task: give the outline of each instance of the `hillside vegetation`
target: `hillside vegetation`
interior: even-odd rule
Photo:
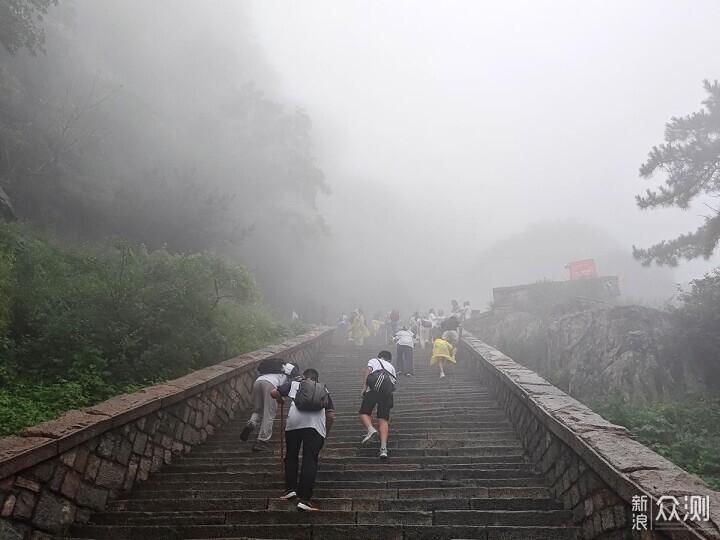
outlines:
[[[0,225],[0,375],[0,436],[58,415],[68,409],[91,405],[111,396],[179,376],[273,342],[277,342],[305,330],[301,325],[279,322],[264,308],[254,276],[244,267],[214,253],[173,254],[163,249],[153,250],[125,239],[67,248],[22,224]]]

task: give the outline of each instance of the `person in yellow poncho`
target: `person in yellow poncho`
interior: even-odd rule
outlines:
[[[444,365],[446,361],[456,363],[455,354],[456,350],[454,343],[457,339],[457,333],[451,332],[445,332],[442,337],[435,340],[433,344],[433,349],[430,363],[431,365],[438,364],[441,378],[445,378]]]
[[[363,345],[364,338],[370,336],[370,332],[366,326],[363,312],[357,308],[353,314],[353,320],[348,331],[348,341],[354,341],[359,346]]]

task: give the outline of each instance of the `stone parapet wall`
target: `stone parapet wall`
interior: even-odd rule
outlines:
[[[697,538],[720,539],[720,493],[713,491],[697,477],[686,472],[635,440],[625,428],[607,421],[530,370],[521,366],[497,350],[466,333],[459,344],[458,359],[471,365],[476,374],[494,393],[518,433],[529,456],[548,480],[552,494],[561,501],[566,509],[572,510],[574,522],[583,529],[583,539],[692,539]],[[691,495],[710,496],[710,521],[678,523],[670,530],[639,533],[631,530],[631,504],[633,496],[646,496],[652,512],[660,496],[672,495],[680,501]]]
[[[332,341],[334,329],[322,327],[278,345],[245,354],[172,381],[131,394],[121,395],[89,408],[69,411],[59,418],[27,429],[20,436],[0,438],[0,538],[4,540],[43,539],[50,533],[59,533],[71,523],[88,521],[91,512],[103,510],[107,503],[171,461],[175,456],[188,451],[252,403],[252,385],[257,374],[255,368],[262,359],[277,355],[304,368],[310,366],[315,355]]]

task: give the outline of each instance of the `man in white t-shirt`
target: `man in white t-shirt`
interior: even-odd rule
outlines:
[[[310,511],[320,510],[311,501],[319,459],[319,454],[334,422],[334,409],[332,399],[327,392],[327,403],[324,408],[317,411],[298,410],[294,401],[300,386],[300,381],[294,380],[277,387],[271,391],[271,397],[281,402],[285,396],[293,400],[289,409],[285,428],[286,452],[284,463],[285,473],[285,494],[280,498],[287,501],[298,497],[297,510]],[[318,382],[319,376],[317,370],[308,367],[303,373],[302,379]],[[302,467],[299,471],[299,453],[302,446]]]
[[[281,372],[261,375],[254,382],[252,391],[253,395],[253,413],[239,436],[242,441],[247,441],[250,434],[259,423],[260,428],[257,440],[251,449],[256,452],[269,451],[273,425],[277,410],[277,403],[270,395],[271,390],[285,383],[296,366],[291,363],[283,363]]]
[[[396,376],[395,367],[391,364],[392,354],[388,351],[380,351],[377,358],[369,359],[363,378],[361,395],[363,399],[359,412],[359,417],[367,432],[362,441],[363,446],[378,436],[378,431],[372,425],[372,411],[377,405],[377,415],[379,427],[380,445],[379,459],[388,459],[387,444],[389,425],[390,411],[394,404],[392,392],[388,395],[381,394],[367,387],[367,376],[376,371],[383,369]]]
[[[393,342],[397,342],[397,361],[398,371],[400,374],[404,373],[409,377],[414,376],[414,362],[413,358],[414,352],[414,341],[415,337],[413,333],[404,326],[400,331],[397,332],[393,338]]]

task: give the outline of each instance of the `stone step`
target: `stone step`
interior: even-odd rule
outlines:
[[[376,459],[362,463],[356,463],[352,460],[335,460],[331,461],[323,459],[322,464],[322,471],[330,472],[337,471],[399,471],[435,470],[482,469],[518,469],[534,471],[534,466],[526,462],[520,456],[515,463],[505,456],[502,462],[498,459],[494,461],[487,461],[476,463],[425,463],[416,461],[411,463],[398,463],[394,458],[392,463],[380,462]],[[159,477],[164,477],[165,474],[190,473],[238,473],[247,472],[248,468],[262,468],[266,470],[273,470],[279,467],[277,458],[270,461],[258,462],[224,463],[220,462],[216,463],[209,461],[201,463],[181,464],[168,466]]]
[[[429,479],[391,480],[374,481],[370,480],[327,480],[319,479],[316,483],[317,488],[336,489],[402,489],[425,488],[468,487],[516,487],[545,486],[545,480],[540,476],[530,476],[526,477],[496,478],[480,478],[453,480]],[[204,491],[232,491],[240,489],[271,489],[282,490],[284,484],[279,473],[275,477],[277,481],[269,480],[258,482],[245,481],[231,482],[161,482],[154,480],[143,483],[136,489],[136,493],[145,492],[189,490]]]
[[[316,503],[324,510],[363,511],[422,511],[445,510],[561,510],[560,504],[550,499],[524,498],[447,498],[401,499],[358,498],[315,498]],[[208,499],[125,500],[110,502],[108,513],[115,512],[117,516],[124,516],[126,511],[161,513],[174,512],[196,512],[207,511],[214,512],[232,510],[259,510],[268,509],[279,510],[288,509],[291,503],[276,497],[272,498],[230,498]],[[101,522],[92,518],[95,523]]]
[[[561,525],[571,518],[571,512],[563,510],[433,510],[429,511],[411,510],[395,510],[365,511],[325,510],[307,513],[297,511],[295,505],[288,502],[283,509],[207,511],[153,512],[99,512],[94,514],[90,525],[148,526],[155,525],[176,526],[189,525],[276,524],[297,523],[333,523],[383,524],[387,523],[409,525],[496,525],[506,526]]]
[[[252,453],[253,437],[245,444],[238,439],[250,412],[242,410],[229,424],[218,429],[209,439],[133,488],[133,492],[109,504],[107,511],[93,514],[89,524],[74,527],[72,532],[84,538],[141,539],[243,538],[422,539],[479,538],[486,540],[569,540],[581,537],[568,512],[550,496],[546,481],[526,458],[519,437],[493,395],[459,364],[452,375],[440,381],[435,370],[428,365],[430,350],[416,351],[417,378],[400,377],[391,419],[388,461],[378,461],[378,441],[362,447],[363,430],[358,419],[360,375],[368,359],[389,346],[376,342],[360,348],[331,348],[314,363],[331,392],[336,406],[336,422],[323,450],[313,496],[323,511],[310,513],[298,512],[294,503],[278,499],[284,487],[280,469],[280,417],[276,418],[270,452]]]
[[[320,498],[354,498],[406,499],[447,498],[525,498],[548,499],[549,494],[548,488],[543,486],[507,486],[428,488],[378,489],[343,489],[319,487],[315,486],[314,495]],[[232,490],[195,489],[180,491],[165,490],[147,491],[137,490],[130,494],[130,499],[119,500],[118,503],[125,501],[147,500],[158,501],[177,499],[187,500],[206,499],[278,498],[282,493],[282,489],[270,488]]]
[[[472,433],[479,437],[486,433],[506,433],[509,435],[517,435],[507,422],[484,422],[483,424],[470,428],[447,427],[447,426],[440,427],[430,430],[420,427],[417,428],[404,426],[402,429],[402,434],[422,433],[425,434],[431,433],[444,434],[455,434]],[[345,433],[356,434],[364,432],[362,427],[355,417],[355,423],[350,423],[349,425],[341,424],[337,420],[332,429],[332,437]],[[234,429],[228,429],[213,435],[212,440],[224,440],[230,443],[235,443],[240,442],[238,438],[245,424]],[[391,423],[391,429],[394,434],[398,429]],[[192,451],[179,459],[192,455]],[[280,421],[276,419],[276,426],[278,426]],[[277,435],[277,427],[275,433]]]
[[[252,467],[261,466],[273,466],[278,463],[277,458],[264,453],[247,452],[243,454],[234,454],[230,457],[217,457],[217,453],[212,457],[197,457],[190,453],[175,460],[162,471],[170,471],[173,466],[188,466],[214,463],[221,464],[244,464]],[[403,458],[395,456],[392,461],[393,464],[444,464],[503,463],[505,458],[509,462],[515,463],[520,462],[528,462],[524,456],[510,456],[494,455],[496,456],[456,457],[424,457],[420,459],[414,458]],[[321,456],[323,465],[340,464],[379,464],[377,458],[356,457],[351,460],[340,457],[332,457],[323,455]]]
[[[482,468],[452,469],[437,468],[406,470],[394,470],[388,467],[383,470],[370,469],[358,471],[335,471],[324,469],[318,470],[317,481],[388,481],[397,479],[410,480],[450,480],[479,479],[519,478],[538,476],[540,475],[529,467],[504,468],[506,469],[494,468],[490,469]],[[254,483],[272,481],[280,475],[280,470],[269,472],[203,472],[181,473],[166,473],[155,477],[145,482],[146,487],[160,484],[189,483],[205,482],[210,483],[224,482],[243,483]]]
[[[416,449],[427,448],[487,448],[499,446],[510,447],[521,447],[521,441],[517,438],[495,438],[489,437],[479,440],[472,438],[457,438],[453,435],[449,435],[447,439],[442,437],[410,439],[412,438],[390,438],[387,443],[387,449],[406,448],[412,448]],[[348,448],[359,449],[362,438],[362,435],[358,436],[341,438],[333,440],[332,449],[336,450]],[[206,449],[210,450],[214,448],[225,448],[227,443],[209,443],[204,445]],[[279,445],[279,441],[274,441],[270,440],[271,444]],[[374,445],[379,445],[379,441],[373,441]]]
[[[172,527],[162,526],[89,526],[77,527],[73,530],[85,538],[123,540],[146,540],[150,538],[160,538],[164,540],[185,539],[250,539],[254,538],[275,539],[317,540],[321,539],[336,540],[340,537],[344,540],[448,540],[457,538],[491,540],[574,540],[580,538],[580,529],[572,527],[537,525],[531,527],[523,526],[415,525],[387,524],[323,524],[311,522],[311,517],[307,522],[270,525],[265,524],[249,525],[192,525]]]
[[[519,445],[515,444],[511,446],[503,445],[469,446],[454,448],[400,448],[392,450],[391,460],[397,457],[468,456],[474,457],[489,456],[499,456],[506,455],[521,456],[525,454]],[[358,448],[358,447],[334,448],[329,444],[322,452],[321,458],[337,457],[341,456],[352,457],[377,457],[377,449],[368,447]],[[194,456],[213,457],[229,457],[253,455],[249,448],[230,450],[226,448],[219,447],[211,449],[204,449],[196,452]],[[279,448],[275,442],[271,445],[271,451],[261,455],[279,455]]]

